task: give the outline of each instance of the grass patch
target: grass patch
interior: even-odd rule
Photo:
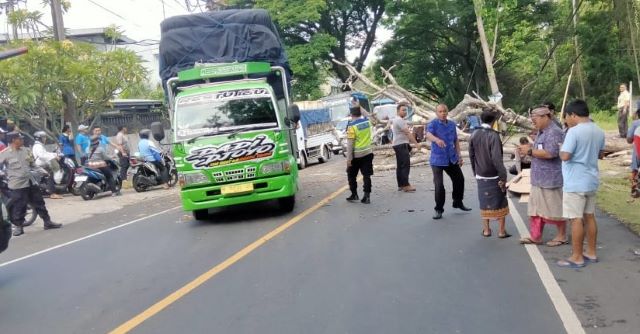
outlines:
[[[602,210],[613,216],[627,225],[636,233],[640,234],[640,199],[632,199],[630,196],[630,185],[627,174],[616,176],[605,176],[601,177],[601,182],[597,198],[598,207]]]
[[[615,130],[616,131],[618,130],[617,119],[617,111],[613,112],[614,111],[608,111],[597,111],[590,113],[590,116],[595,122],[599,127],[606,131],[611,131]]]

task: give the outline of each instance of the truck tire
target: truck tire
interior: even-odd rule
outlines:
[[[207,220],[209,216],[209,214],[208,209],[202,209],[198,210],[195,210],[192,212],[194,219],[201,221],[203,220]]]
[[[303,150],[301,153],[300,151],[300,161],[298,165],[299,169],[305,169],[308,163],[306,155]]]
[[[281,211],[287,213],[293,211],[293,210],[295,206],[295,195],[294,195],[278,199],[278,203]]]
[[[324,163],[328,161],[331,157],[331,151],[329,147],[328,146],[324,146],[321,156],[318,159],[320,163]]]

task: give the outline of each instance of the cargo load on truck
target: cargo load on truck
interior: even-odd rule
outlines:
[[[216,64],[227,63],[266,62],[274,66],[283,67],[288,74],[285,79],[290,82],[291,72],[286,53],[275,26],[266,10],[258,9],[250,10],[228,10],[177,16],[165,19],[161,24],[161,38],[160,42],[159,71],[164,87],[167,80],[177,76],[178,72],[192,68],[197,64]],[[275,82],[274,87],[278,96],[282,97],[284,93]],[[277,76],[271,75],[268,80],[280,80]]]

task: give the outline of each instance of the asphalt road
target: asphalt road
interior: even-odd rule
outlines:
[[[56,231],[35,231],[12,241],[9,250],[0,256],[0,333],[107,333],[139,315],[133,333],[558,333],[567,331],[525,248],[517,244],[517,232],[510,219],[507,229],[515,236],[509,239],[482,238],[474,182],[468,175],[465,204],[475,209],[469,213],[451,209],[449,198],[444,220],[432,221],[433,195],[429,167],[413,168],[411,178],[419,190],[411,194],[396,192],[393,171],[375,175],[372,205],[346,203],[343,193],[315,209],[310,209],[344,185],[344,160],[336,157],[329,163],[303,169],[296,210],[289,214],[280,214],[274,202],[216,211],[207,222],[194,221],[179,209],[178,197],[167,197],[145,205],[129,206],[112,213],[94,216]],[[551,263],[569,252],[569,247],[541,250],[584,329],[590,333],[634,333],[640,328],[637,260],[623,250],[637,246],[639,240],[608,217],[601,216],[601,222],[608,230],[601,257],[602,262],[579,271],[556,269]],[[288,228],[264,237],[284,223]],[[620,248],[613,239],[630,244]],[[29,256],[52,247],[58,248]],[[164,299],[178,290],[171,300]],[[160,308],[148,310],[154,304]]]

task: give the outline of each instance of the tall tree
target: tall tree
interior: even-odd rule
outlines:
[[[20,45],[11,45],[11,49],[19,46],[26,46],[30,49],[26,55],[0,62],[0,110],[10,117],[23,120],[38,128],[53,132],[58,132],[58,123],[65,105],[62,92],[69,92],[74,98],[74,112],[71,116],[74,124],[85,119],[102,110],[115,95],[129,87],[137,85],[144,81],[147,74],[139,58],[134,52],[120,49],[107,52],[100,52],[90,45],[82,43],[48,41],[46,42],[26,42]]]

